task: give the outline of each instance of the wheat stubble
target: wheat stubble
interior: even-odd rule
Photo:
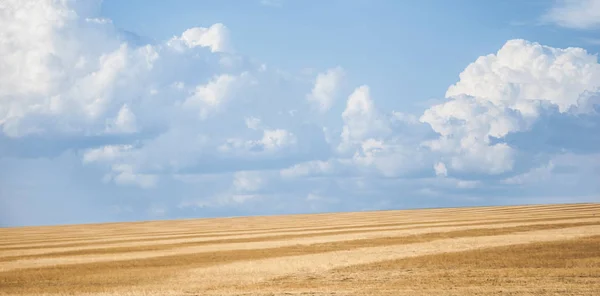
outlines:
[[[1,229],[0,262],[0,294],[24,295],[285,295],[305,293],[311,295],[379,295],[399,291],[407,295],[417,295],[427,289],[435,295],[496,295],[504,293],[498,285],[507,285],[506,293],[522,292],[526,295],[559,295],[558,283],[563,283],[571,295],[588,295],[596,287],[600,257],[594,246],[600,233],[600,205],[595,204],[461,208],[219,219],[209,219]],[[565,277],[559,281],[544,281],[550,288],[545,292],[536,285],[547,274]],[[485,281],[485,274],[492,276],[505,276],[501,281]],[[488,265],[467,260],[468,256],[474,256]],[[510,282],[510,270],[516,270],[514,282]],[[541,256],[522,255],[533,250]],[[392,275],[413,280],[389,279]],[[455,265],[440,265],[445,259]],[[526,268],[518,263],[531,262]],[[580,242],[573,248],[573,241]]]

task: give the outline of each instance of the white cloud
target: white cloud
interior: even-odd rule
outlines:
[[[511,133],[528,131],[546,109],[554,106],[562,113],[593,113],[592,102],[600,87],[600,66],[595,55],[588,54],[585,50],[578,48],[557,49],[522,40],[510,40],[495,54],[480,57],[460,74],[460,81],[450,87],[445,95],[449,98],[447,102],[434,106],[425,111],[419,120],[428,124],[440,135],[439,139],[423,143],[433,150],[450,157],[450,166],[453,170],[497,174],[513,170],[517,151],[505,143],[493,143],[490,137],[501,138]]]
[[[109,133],[133,133],[137,131],[137,127],[135,114],[130,110],[126,103],[124,104],[119,111],[117,115],[114,119],[107,121],[106,131]]]
[[[211,52],[233,52],[229,35],[229,31],[227,27],[220,23],[216,23],[207,28],[201,27],[197,27],[191,28],[183,32],[181,36],[172,38],[168,43],[170,46],[177,47],[183,45],[189,48],[192,48],[197,46],[210,48]]]
[[[192,96],[186,100],[186,103],[197,100],[207,105],[213,106],[217,106],[222,103],[228,92],[231,85],[236,82],[236,78],[230,75],[224,74],[216,77],[205,85],[201,85],[196,88]]]
[[[357,151],[353,157],[356,162],[365,165],[371,165],[375,160],[376,156],[382,152],[386,147],[383,141],[370,138],[364,141],[360,145],[360,152]]]
[[[131,145],[108,145],[106,146],[87,150],[83,155],[83,163],[106,162],[111,162],[121,158],[123,155],[125,153],[133,148]]]
[[[372,138],[362,141],[359,147],[355,152],[350,161],[342,159],[342,163],[354,165],[356,169],[363,170],[363,174],[374,168],[373,174],[388,177],[397,177],[410,175],[423,170],[432,161],[425,158],[428,157],[418,150],[415,143],[403,143],[400,138],[391,137],[384,140],[378,140]]]
[[[344,123],[343,129],[341,135],[342,142],[338,148],[342,151],[348,149],[348,145],[359,144],[364,140],[385,134],[389,132],[389,127],[376,109],[375,105],[370,95],[370,90],[368,86],[364,85],[355,89],[353,93],[348,98],[346,107],[342,114],[342,118]]]
[[[83,164],[97,164],[107,166],[110,168],[110,172],[104,175],[103,180],[104,183],[112,181],[120,185],[132,185],[147,189],[155,187],[158,181],[158,176],[144,173],[139,173],[135,166],[128,162],[137,151],[130,145],[108,145],[103,147],[87,150],[83,155]]]
[[[183,103],[183,108],[191,110],[196,110],[201,118],[205,119],[212,114],[216,113],[235,93],[237,89],[239,89],[248,77],[248,73],[243,73],[239,76],[235,76],[227,74],[223,74],[212,78],[209,82],[203,85],[198,85],[193,92],[191,96],[186,99]]]
[[[395,177],[414,174],[428,165],[432,160],[428,159],[427,152],[420,149],[420,141],[426,137],[427,131],[422,123],[418,121],[416,116],[398,111],[394,111],[387,113],[379,110],[370,94],[369,86],[363,85],[356,88],[348,98],[345,109],[342,113],[343,126],[339,138],[339,142],[332,138],[327,128],[324,129],[327,141],[333,145],[337,142],[336,155],[339,164],[338,169],[342,167],[350,171],[361,172],[358,174],[369,174],[382,175],[388,177]]]
[[[316,78],[314,86],[310,94],[307,95],[307,99],[315,108],[321,112],[324,112],[330,109],[333,105],[335,100],[339,94],[345,74],[344,70],[340,67],[336,67],[328,70],[323,73],[319,73]]]
[[[480,100],[488,101],[498,108],[509,108],[520,111],[527,117],[536,115],[541,101],[558,106],[561,112],[565,112],[572,108],[576,108],[591,98],[585,92],[598,92],[600,85],[600,67],[597,56],[589,53],[581,48],[570,48],[562,49],[545,46],[532,42],[518,39],[507,41],[503,47],[495,54],[480,57],[460,74],[460,81],[448,89],[446,96],[450,98],[461,95],[471,96]]]
[[[9,1],[4,3],[5,8],[1,10],[0,25],[2,29],[3,42],[0,46],[0,91],[0,123],[5,134],[14,137],[18,137],[33,133],[67,132],[74,133],[96,132],[104,128],[106,114],[115,110],[131,99],[128,95],[144,85],[147,71],[152,68],[159,55],[152,46],[133,48],[120,42],[118,32],[110,22],[90,22],[86,20],[89,7],[81,3],[76,4],[77,11],[66,2],[55,3],[51,2]]]
[[[120,184],[134,184],[148,188],[158,180],[159,173],[174,172],[194,166],[215,154],[219,141],[229,137],[243,137],[244,133],[233,131],[229,126],[243,114],[221,116],[226,112],[243,104],[250,104],[253,85],[257,76],[268,77],[264,66],[254,64],[233,54],[229,44],[227,28],[219,23],[205,29],[194,28],[165,43],[139,46],[123,40],[113,22],[97,19],[98,7],[69,2],[43,3],[13,1],[8,3],[7,23],[0,31],[6,42],[0,43],[0,52],[5,53],[0,60],[0,123],[2,132],[9,137],[69,137],[78,141],[96,141],[99,148],[84,153],[84,162],[101,164],[109,168],[110,173],[102,179]],[[252,140],[249,148],[258,147],[270,151],[279,151],[296,143],[293,132],[283,129],[265,129],[261,138]],[[241,65],[223,67],[221,60],[223,50]],[[136,142],[136,146],[124,145],[127,150],[109,144],[116,137],[127,143]],[[173,49],[183,44],[185,51]],[[21,19],[14,15],[30,16]],[[201,49],[210,46],[210,52]]]
[[[554,5],[541,17],[542,21],[551,22],[563,27],[578,29],[591,29],[600,26],[600,0],[555,0]]]
[[[287,147],[292,146],[296,144],[297,140],[294,134],[286,130],[282,129],[276,129],[272,130],[264,130],[262,139],[259,142],[266,150],[271,151],[275,151]]]

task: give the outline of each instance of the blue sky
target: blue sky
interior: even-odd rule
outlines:
[[[600,187],[596,186],[600,170],[599,137],[600,67],[597,57],[600,47],[600,2],[595,0],[565,1],[275,1],[10,1],[0,9],[0,32],[5,40],[0,49],[0,226],[35,225],[245,215],[508,204],[600,201]]]

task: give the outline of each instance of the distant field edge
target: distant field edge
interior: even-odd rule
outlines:
[[[132,226],[138,224],[193,221],[202,220],[209,221],[247,219],[273,218],[282,217],[300,217],[305,216],[310,217],[326,215],[363,214],[387,212],[409,212],[435,210],[466,210],[470,209],[527,208],[570,206],[600,206],[600,196],[597,196],[598,201],[590,202],[551,203],[526,203],[504,204],[478,205],[450,206],[414,207],[364,210],[352,211],[328,211],[305,213],[272,214],[237,216],[199,217],[177,218],[169,218],[149,220],[127,220],[104,222],[76,223],[37,225],[7,226],[0,225],[0,232],[4,229],[28,229],[33,228],[40,229],[56,227],[85,226],[96,227],[103,226],[120,225],[124,224]]]

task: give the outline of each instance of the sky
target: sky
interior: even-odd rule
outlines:
[[[234,1],[5,0],[0,5],[0,227],[168,219],[444,207],[585,202],[600,202],[600,63],[600,0],[516,1],[473,1],[260,0]]]

